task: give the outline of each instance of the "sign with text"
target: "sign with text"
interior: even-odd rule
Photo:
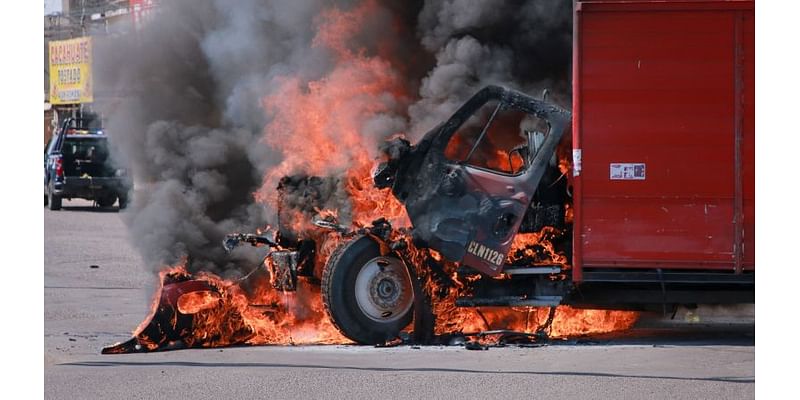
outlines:
[[[91,65],[92,61],[92,44],[90,36],[60,41],[49,41],[50,104],[66,104],[89,103],[93,101]]]

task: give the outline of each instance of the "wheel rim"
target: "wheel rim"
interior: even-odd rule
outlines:
[[[401,319],[410,309],[413,303],[413,290],[408,272],[405,265],[398,258],[381,256],[372,259],[365,264],[359,272],[356,279],[355,290],[356,301],[360,309],[366,316],[374,321],[388,323]]]

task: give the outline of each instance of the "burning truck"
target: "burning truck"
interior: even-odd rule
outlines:
[[[210,274],[190,274],[180,266],[164,270],[150,317],[139,326],[130,340],[104,349],[104,354],[240,344],[281,343],[342,343],[383,344],[401,340],[435,344],[460,336],[515,335],[528,338],[573,333],[568,327],[553,333],[553,321],[568,321],[585,309],[673,311],[679,305],[748,303],[754,302],[753,3],[746,1],[708,2],[583,2],[575,4],[572,112],[539,97],[498,86],[486,86],[415,144],[399,136],[383,144],[384,160],[372,171],[372,188],[391,195],[383,212],[408,219],[394,226],[388,217],[342,225],[336,210],[323,207],[336,178],[306,175],[284,176],[277,188],[279,225],[272,231],[228,234],[222,245],[230,251],[244,243],[269,249],[262,264],[240,280],[227,281]],[[623,311],[605,312],[598,321],[583,313],[583,325],[602,324],[606,330],[630,328],[637,314]],[[692,42],[694,50],[717,54],[711,62],[701,57],[676,60],[649,41],[654,37],[667,47]],[[603,48],[609,35],[628,38],[614,53]],[[647,63],[660,57],[675,61],[670,71]],[[676,18],[694,26],[681,32],[668,29]],[[691,100],[682,88],[703,88],[706,93]],[[703,30],[728,32],[732,35],[691,36]],[[700,9],[714,18],[692,18]],[[687,101],[699,104],[686,114]]]

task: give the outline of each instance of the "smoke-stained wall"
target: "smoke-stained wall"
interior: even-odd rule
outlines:
[[[280,107],[270,108],[265,99],[279,103],[289,76],[297,82],[302,95],[305,82],[323,82],[342,72],[340,59],[343,52],[375,62],[403,86],[404,90],[378,93],[365,100],[383,106],[355,113],[363,143],[375,143],[373,157],[378,154],[377,144],[394,133],[403,133],[415,139],[453,112],[462,102],[485,84],[500,84],[535,93],[549,87],[555,101],[568,106],[571,47],[571,1],[492,1],[468,0],[396,2],[371,0],[359,1],[177,0],[163,3],[154,19],[136,34],[106,42],[97,48],[96,87],[117,94],[121,100],[101,106],[114,145],[114,156],[131,167],[137,189],[129,209],[123,214],[132,240],[152,270],[188,259],[190,271],[206,270],[226,275],[239,274],[259,260],[253,249],[239,249],[230,258],[219,245],[224,233],[253,230],[276,222],[276,211],[269,202],[257,202],[254,193],[274,188],[278,182],[264,181],[276,167],[285,167],[286,153],[275,148],[276,134],[300,135],[304,132],[282,131]],[[365,15],[353,23],[346,43],[327,43],[319,29],[337,18],[349,18],[347,11],[364,8]],[[340,148],[344,163],[363,154],[352,146]],[[302,163],[293,163],[287,174],[303,174]],[[347,209],[347,199],[339,195],[334,200]],[[344,174],[343,168],[336,166],[330,174]]]

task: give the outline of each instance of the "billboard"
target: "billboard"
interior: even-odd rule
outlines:
[[[89,103],[93,101],[91,63],[92,65],[92,45],[90,36],[60,41],[49,41],[50,104],[66,104]]]

